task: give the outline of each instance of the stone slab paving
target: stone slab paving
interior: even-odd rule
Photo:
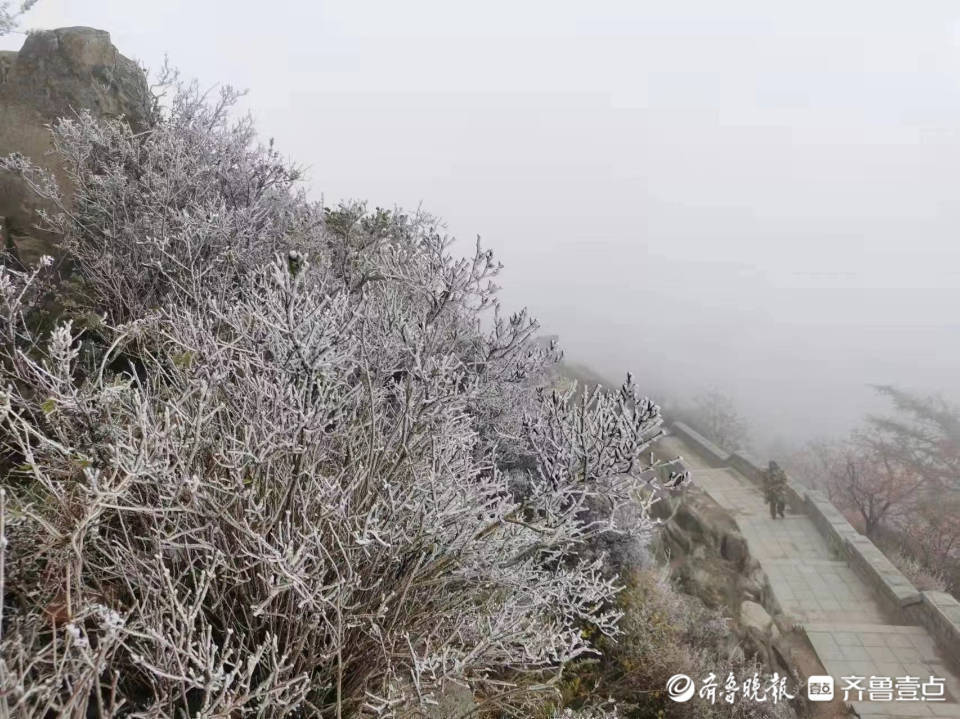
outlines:
[[[940,658],[933,640],[923,627],[850,622],[845,624],[829,623],[806,625],[804,629],[827,672],[837,680],[836,692],[840,692],[846,684],[841,678],[849,676],[866,677],[866,681],[860,683],[864,691],[849,691],[846,697],[862,717],[867,715],[880,716],[929,717],[938,716],[960,717],[960,705],[954,701],[960,694],[960,681],[951,674]],[[917,691],[918,700],[882,701],[870,701],[870,676],[893,679],[897,684],[900,678],[911,677],[921,685]],[[932,696],[941,690],[934,687],[925,692],[922,687],[932,677],[944,679],[943,702],[919,699],[925,694]],[[897,696],[891,688],[890,694],[877,697]]]
[[[803,625],[826,622],[884,624],[886,619],[868,587],[845,562],[819,559],[761,559],[760,563],[768,577],[774,594],[784,612],[794,617]]]
[[[752,552],[761,562],[765,559],[776,559],[837,561],[838,559],[816,527],[806,516],[787,513],[785,519],[771,520],[770,516],[737,516],[737,522],[742,534],[746,537]]]
[[[762,498],[753,486],[745,486],[734,470],[727,468],[701,468],[692,470],[692,475],[694,483],[701,487],[720,505],[734,511],[740,516],[761,518],[765,515],[767,520],[770,519],[768,506],[762,502]]]
[[[732,468],[711,466],[680,438],[668,435],[658,443],[663,454],[683,456],[684,464],[691,471],[693,482],[731,513],[766,575],[777,603],[802,626],[827,673],[835,678],[838,693],[844,676],[866,677],[863,685],[868,690],[870,677],[890,678],[917,677],[922,684],[932,677],[944,679],[945,701],[857,701],[857,694],[851,694],[847,702],[864,719],[949,717],[960,719],[960,680],[944,664],[929,633],[922,627],[900,625],[889,621],[872,591],[843,558],[837,557],[807,515],[788,513],[786,519],[771,519],[760,489]]]

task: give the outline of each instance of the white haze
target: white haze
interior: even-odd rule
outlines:
[[[157,68],[166,52],[187,77],[250,88],[247,106],[284,152],[309,167],[313,192],[327,201],[361,197],[376,205],[422,207],[444,218],[465,246],[479,232],[505,263],[503,299],[508,306],[528,305],[550,333],[560,334],[569,356],[615,378],[629,368],[653,391],[670,400],[713,386],[737,398],[762,445],[845,431],[875,402],[867,383],[889,383],[958,396],[958,307],[960,296],[960,200],[960,7],[951,2],[844,2],[538,1],[366,0],[247,2],[43,0],[27,17],[27,26],[91,25],[109,30],[121,51]],[[23,37],[11,36],[2,45],[16,49]]]

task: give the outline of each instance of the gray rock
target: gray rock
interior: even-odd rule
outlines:
[[[692,564],[685,564],[679,573],[681,589],[686,593],[694,596],[701,600],[707,607],[715,609],[725,605],[727,598],[727,577],[707,566]]]
[[[738,531],[725,531],[722,537],[721,544],[721,556],[730,561],[740,568],[743,568],[749,555],[746,539]]]
[[[757,602],[761,601],[763,594],[763,585],[750,577],[744,577],[740,583],[740,587],[747,598]]]
[[[687,533],[676,525],[672,523],[664,526],[664,537],[667,541],[667,545],[671,550],[676,549],[683,555],[690,554],[692,547],[692,541]]]
[[[755,634],[759,636],[777,635],[779,631],[775,625],[773,619],[761,605],[753,601],[743,601],[740,607],[740,620],[741,624],[748,634]]]
[[[75,27],[30,33],[19,53],[0,52],[0,156],[18,152],[54,174],[69,202],[70,188],[63,173],[50,153],[53,148],[48,125],[60,117],[73,115],[80,110],[89,110],[97,117],[125,117],[136,131],[146,129],[149,123],[151,100],[145,74],[133,61],[121,55],[111,43],[109,33],[89,28]],[[35,260],[31,255],[47,252],[55,254],[55,238],[36,230],[37,210],[43,206],[18,177],[0,172],[0,215],[6,218],[7,227],[24,261]]]
[[[10,67],[3,91],[6,100],[14,99],[31,105],[47,122],[86,108],[98,116],[109,117],[125,116],[135,130],[146,129],[149,121],[150,95],[145,75],[136,63],[120,54],[112,44],[109,33],[91,28],[73,27],[31,33]]]
[[[802,624],[793,616],[789,614],[781,612],[774,613],[774,621],[777,628],[781,634],[787,634],[802,629]]]
[[[15,51],[0,51],[0,85],[1,85],[7,82],[18,53]]]

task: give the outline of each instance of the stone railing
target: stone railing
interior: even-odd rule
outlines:
[[[905,612],[906,617],[926,627],[931,634],[936,638],[941,648],[957,669],[960,670],[960,601],[951,595],[944,592],[932,591],[921,591],[922,602],[908,607]]]
[[[713,466],[723,466],[728,464],[730,455],[715,444],[693,429],[684,423],[679,421],[675,421],[670,426],[673,433],[681,437],[696,448],[699,454],[709,461]]]
[[[788,477],[787,501],[792,510],[806,514],[811,520],[839,558],[846,560],[883,601],[885,608],[895,620],[926,627],[949,660],[960,670],[960,601],[945,592],[919,591],[869,538],[860,534],[823,493],[807,488]],[[671,426],[674,433],[686,441],[713,466],[730,466],[762,489],[766,468],[746,451],[726,453],[687,425],[675,421]]]

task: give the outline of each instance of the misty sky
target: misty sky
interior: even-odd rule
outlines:
[[[309,168],[313,193],[331,203],[341,198],[363,198],[375,205],[417,207],[441,216],[466,246],[479,233],[504,263],[504,304],[529,306],[549,333],[559,333],[569,356],[616,378],[629,368],[653,391],[678,398],[712,386],[737,397],[759,442],[845,431],[873,401],[865,383],[890,383],[960,396],[958,306],[960,295],[960,5],[954,2],[797,1],[567,1],[341,0],[330,2],[42,0],[24,23],[29,27],[88,25],[108,29],[122,53],[158,68],[165,52],[186,77],[249,88],[246,105],[283,152]],[[0,43],[14,50],[23,39],[12,35]]]

